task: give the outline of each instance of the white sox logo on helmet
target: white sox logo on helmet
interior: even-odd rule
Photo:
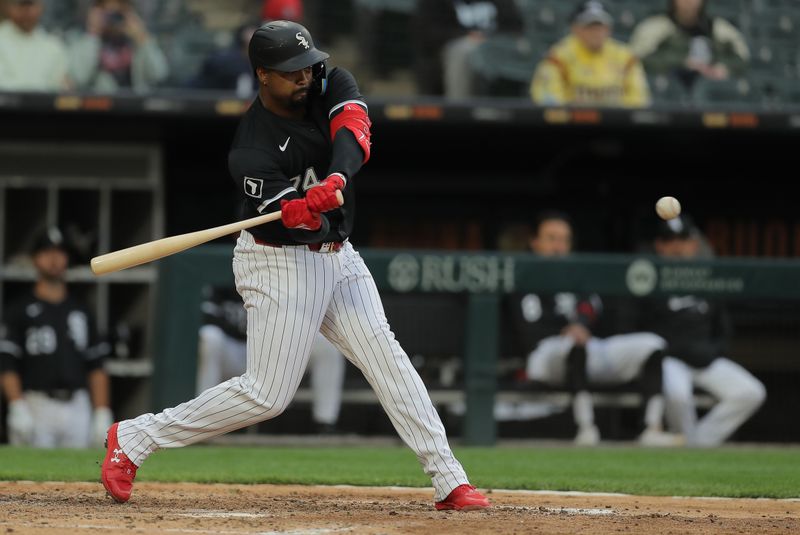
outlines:
[[[297,32],[296,36],[295,36],[299,42],[297,46],[302,46],[306,49],[307,49],[311,48],[307,40],[302,34],[301,32]]]

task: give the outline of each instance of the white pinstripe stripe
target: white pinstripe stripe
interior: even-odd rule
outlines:
[[[257,209],[258,213],[262,213],[263,211],[268,205],[286,195],[297,190],[293,187],[290,187],[283,190],[273,197],[264,201]]]
[[[290,403],[303,376],[316,331],[321,330],[364,374],[400,436],[414,451],[433,483],[437,500],[444,499],[453,488],[468,481],[461,465],[454,457],[448,443],[444,428],[422,381],[389,328],[376,286],[362,259],[348,242],[336,255],[315,253],[302,246],[277,248],[256,245],[250,234],[243,230],[234,253],[233,271],[248,314],[248,360],[246,373],[203,392],[197,398],[157,414],[148,414],[120,423],[118,435],[122,449],[137,466],[157,448],[184,446],[276,416]]]

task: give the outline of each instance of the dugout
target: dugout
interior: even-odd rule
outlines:
[[[654,221],[653,202],[664,193],[678,197],[712,242],[722,262],[741,262],[756,273],[783,266],[798,273],[792,259],[800,254],[800,220],[785,181],[796,166],[793,155],[800,121],[794,111],[662,108],[640,111],[540,109],[518,99],[484,99],[456,104],[433,98],[404,99],[370,98],[369,103],[374,123],[373,158],[359,177],[357,229],[352,241],[361,249],[431,249],[456,252],[495,251],[508,224],[526,224],[538,209],[556,207],[575,215],[579,251],[625,253],[638,249]],[[0,143],[20,146],[63,145],[65,138],[101,155],[115,147],[145,147],[155,162],[160,224],[146,230],[126,228],[129,241],[153,232],[171,235],[230,222],[236,196],[226,170],[227,148],[245,102],[220,95],[164,95],[69,96],[5,94],[0,99]],[[756,294],[732,301],[737,334],[735,356],[769,387],[768,403],[736,436],[742,440],[797,440],[799,432],[782,418],[798,403],[796,387],[800,366],[796,352],[800,322],[799,302],[788,294],[795,281],[791,278],[773,294]],[[147,327],[144,349],[118,366],[114,379],[118,412],[125,417],[153,408],[153,393],[185,372],[180,367],[161,377],[164,353],[157,349],[153,327]],[[466,318],[471,311],[464,295],[430,293],[423,296],[386,296],[386,306],[400,330],[413,323],[418,305],[436,318]],[[409,353],[453,355],[466,345],[468,332],[442,325],[443,337],[408,329]],[[120,299],[136,303],[128,313],[146,325],[157,316],[133,286],[118,290]],[[1,224],[4,243],[22,245],[26,227],[9,220],[13,208],[6,195]],[[66,197],[73,211],[95,210],[100,201],[76,191]],[[85,162],[60,164],[45,158],[60,173],[88,175]],[[137,282],[155,297],[165,282],[152,272]],[[47,194],[28,196],[30,208],[23,216],[44,212]],[[19,156],[5,151],[0,169],[9,169]],[[1,284],[9,283],[8,255],[4,253]],[[88,274],[82,282],[88,295],[98,295]],[[30,274],[16,272],[15,286],[30,280]],[[6,173],[11,179],[25,174],[19,170]]]

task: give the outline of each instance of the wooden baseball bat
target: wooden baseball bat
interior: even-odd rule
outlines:
[[[230,234],[239,231],[280,219],[282,211],[276,211],[271,213],[216,227],[160,239],[112,252],[92,258],[90,264],[94,275],[102,275],[118,271],[153,261]],[[343,204],[343,197],[341,192],[337,190],[336,194],[340,205]]]

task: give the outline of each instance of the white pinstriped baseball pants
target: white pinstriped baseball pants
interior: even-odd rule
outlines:
[[[320,331],[365,375],[401,438],[416,454],[426,474],[431,477],[437,501],[444,499],[455,487],[468,482],[465,472],[450,449],[444,428],[421,379],[389,328],[375,283],[361,257],[348,242],[336,253],[311,252],[305,245],[277,248],[255,244],[251,234],[243,230],[234,251],[233,267],[238,292],[242,295],[248,315],[247,372],[205,391],[196,398],[157,414],[150,413],[119,423],[118,438],[124,453],[137,465],[141,465],[148,455],[160,448],[182,447],[278,416],[290,403],[302,379],[316,333]]]

